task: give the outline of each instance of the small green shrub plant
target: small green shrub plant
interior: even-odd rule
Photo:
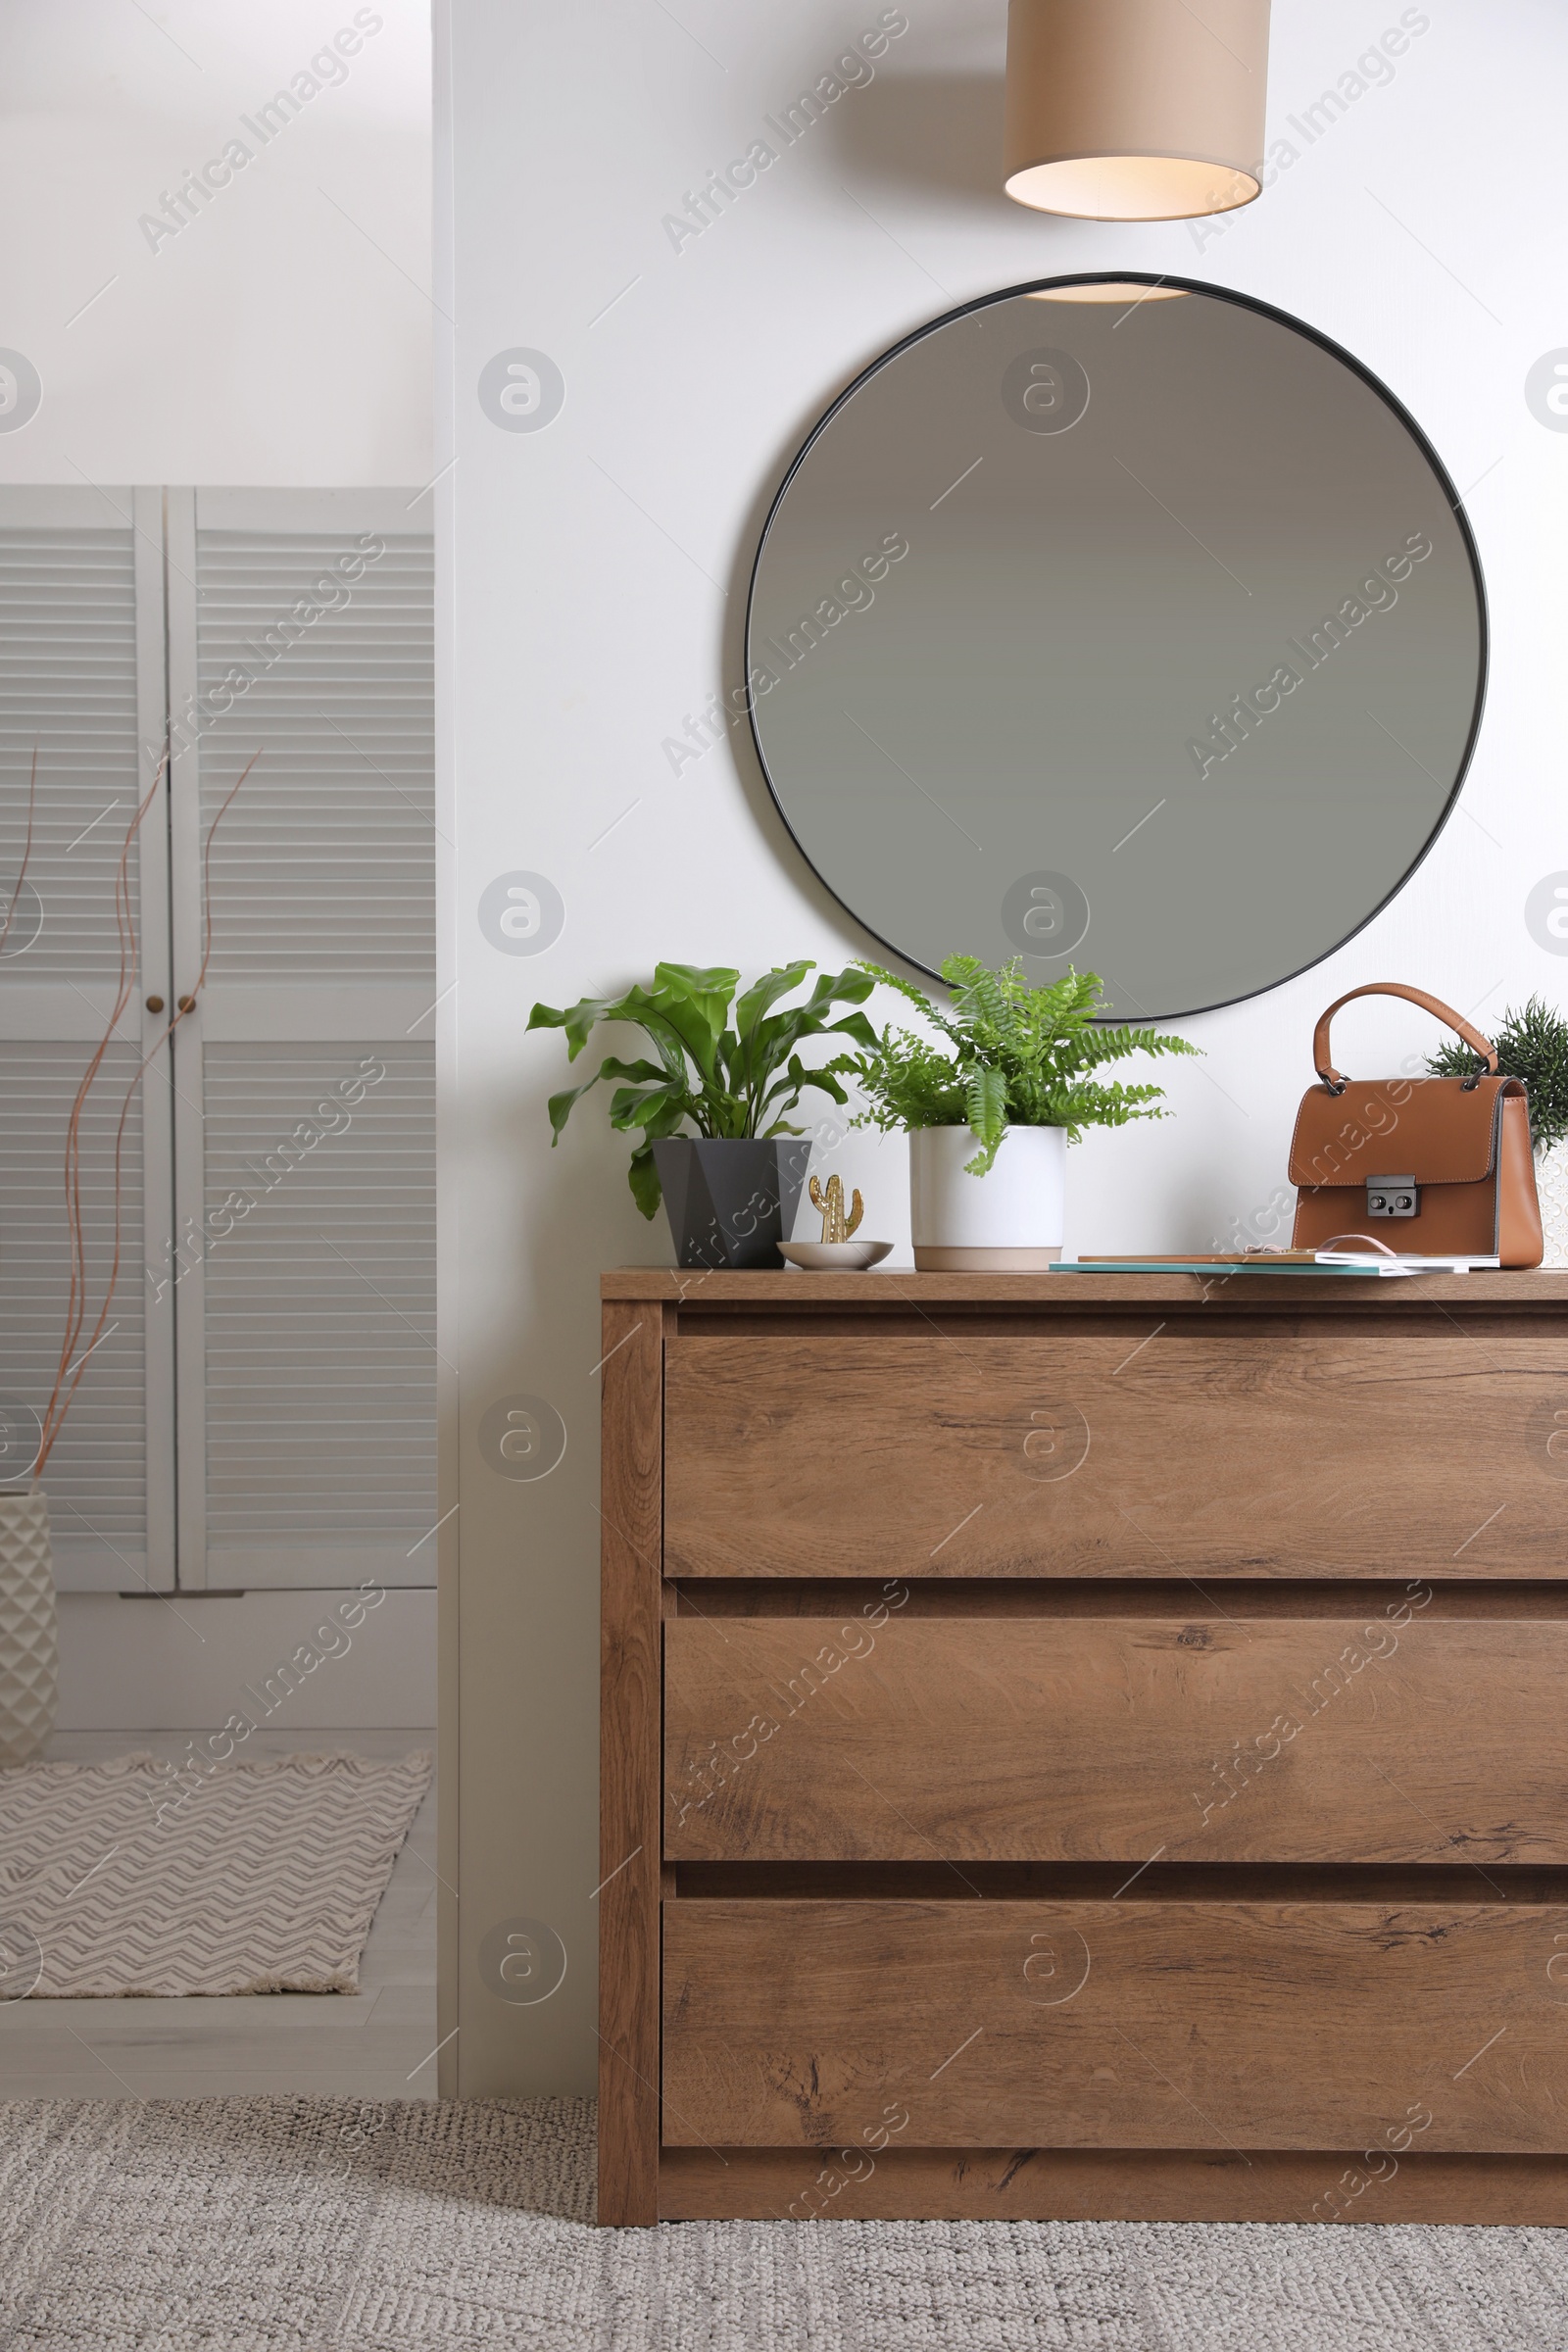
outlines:
[[[1523,1007],[1506,1009],[1494,1037],[1499,1074],[1523,1080],[1528,1087],[1531,1136],[1538,1151],[1547,1151],[1568,1137],[1568,1017],[1533,995]],[[1483,1065],[1457,1038],[1446,1041],[1427,1062],[1429,1073],[1439,1076],[1468,1076]]]

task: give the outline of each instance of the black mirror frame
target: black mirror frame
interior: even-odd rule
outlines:
[[[870,378],[907,350],[954,321],[1005,301],[1047,289],[1084,284],[1119,284],[1168,287],[1229,303],[1267,318],[1314,343],[1357,376],[1394,414],[1425,458],[1454,516],[1470,565],[1477,602],[1477,683],[1471,721],[1450,793],[1419,851],[1390,890],[1352,928],[1302,964],[1259,989],[1152,1016],[1161,1021],[1192,1017],[1260,997],[1314,968],[1355,938],[1398,896],[1434,847],[1454,811],[1473,759],[1483,717],[1490,667],[1490,621],[1485,580],[1478,548],[1461,496],[1427,434],[1401,401],[1371,368],[1332,337],[1284,309],[1231,288],[1165,272],[1101,270],[1041,277],[996,290],[931,318],[875,356],[821,414],[791,461],[766,513],[750,571],[743,635],[744,700],[753,745],[767,791],[793,845],[826,890],[867,936],[899,962],[940,983],[940,974],[874,930],[812,860],[796,832],[770,769],[758,725],[755,695],[751,692],[753,620],[759,573],[768,537],[799,468],[837,414]]]

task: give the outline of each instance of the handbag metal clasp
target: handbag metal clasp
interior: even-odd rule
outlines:
[[[1366,1182],[1366,1214],[1369,1219],[1415,1217],[1419,1212],[1420,1194],[1414,1178],[1406,1175],[1369,1177]]]

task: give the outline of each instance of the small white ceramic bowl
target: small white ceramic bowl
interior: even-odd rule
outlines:
[[[801,1242],[780,1245],[782,1256],[797,1268],[809,1271],[855,1271],[868,1269],[890,1254],[894,1244],[854,1238],[845,1242],[832,1244]]]

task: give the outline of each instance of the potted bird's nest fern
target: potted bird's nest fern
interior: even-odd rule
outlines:
[[[917,1269],[982,1271],[1037,1267],[1059,1257],[1063,1240],[1065,1151],[1088,1128],[1161,1116],[1159,1086],[1102,1081],[1092,1073],[1133,1055],[1194,1054],[1199,1049],[1166,1032],[1107,1023],[1097,1016],[1103,991],[1096,974],[1071,972],[1048,986],[1031,986],[1018,958],[995,971],[972,956],[954,956],[941,968],[954,1000],[950,1012],[939,1007],[921,989],[878,965],[859,967],[913,1004],[935,1036],[884,1028],[872,1051],[835,1060],[830,1069],[855,1081],[864,1101],[856,1122],[909,1134],[912,1233]]]
[[[575,1060],[600,1021],[640,1029],[652,1053],[634,1060],[609,1054],[589,1080],[549,1098],[553,1145],[559,1142],[574,1103],[602,1080],[617,1081],[608,1104],[612,1128],[640,1135],[627,1173],[633,1200],[649,1219],[664,1201],[680,1266],[779,1267],[779,1244],[788,1238],[811,1148],[810,1138],[790,1118],[804,1092],[815,1088],[842,1105],[848,1098],[832,1067],[803,1064],[798,1048],[808,1038],[837,1034],[874,1051],[876,1036],[858,1009],[829,1017],[839,1006],[859,1006],[871,994],[875,979],[855,968],[820,976],[804,1002],[782,1004],[816,966],[804,958],[770,970],[738,996],[739,969],[659,963],[651,987],[633,986],[618,998],[585,999],[565,1009],[535,1004],[527,1027],[564,1029],[569,1060]]]

